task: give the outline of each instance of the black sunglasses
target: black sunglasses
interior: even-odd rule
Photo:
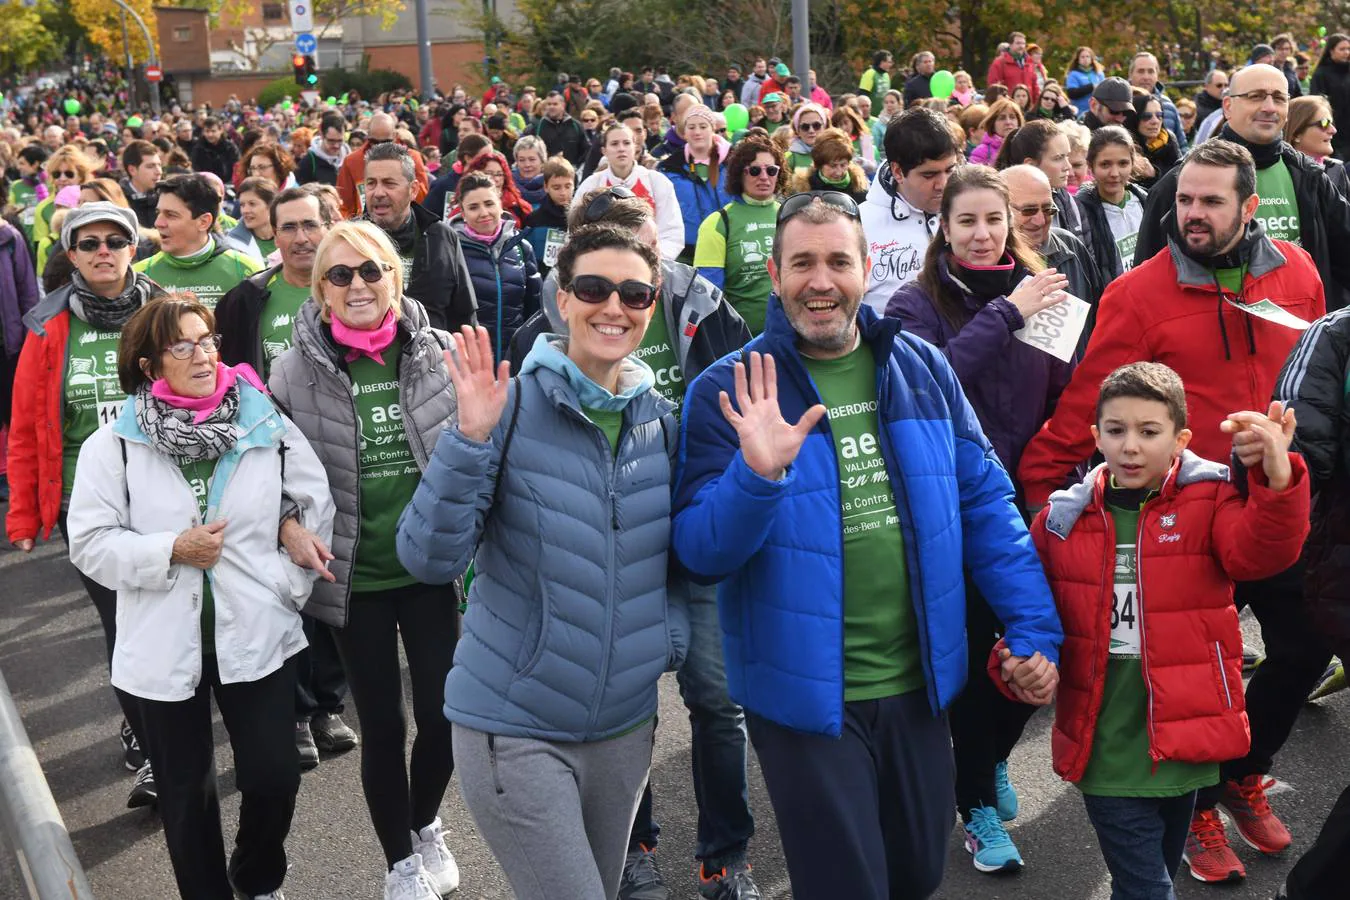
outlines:
[[[820,122],[800,122],[797,127],[797,131],[808,132],[813,132],[821,130],[824,128],[824,124]]]
[[[776,226],[781,226],[808,206],[817,201],[837,209],[852,219],[861,220],[857,203],[847,194],[836,191],[810,191],[795,194],[783,201],[776,218]]]
[[[604,304],[614,292],[618,292],[621,303],[628,308],[640,310],[648,308],[654,303],[657,296],[657,288],[649,284],[631,279],[616,283],[602,276],[596,275],[579,275],[574,278],[568,290],[580,300],[589,304]]]
[[[359,275],[363,281],[370,285],[380,282],[384,273],[389,267],[368,259],[356,268],[341,264],[333,265],[324,274],[324,278],[331,284],[337,287],[347,287],[352,283],[355,275]]]
[[[621,185],[616,185],[608,188],[602,193],[593,198],[586,206],[583,216],[583,224],[593,224],[602,220],[616,200],[634,199],[636,195],[633,191]]]
[[[776,165],[771,165],[761,166],[757,164],[753,164],[746,167],[746,172],[753,177],[757,177],[764,173],[772,178],[777,177],[780,171],[780,167]]]
[[[78,241],[75,246],[78,250],[87,253],[93,253],[98,251],[105,243],[109,251],[115,252],[123,250],[132,245],[127,237],[119,235],[109,235],[105,238],[87,237]]]
[[[74,171],[64,170],[59,170],[52,173],[53,178],[60,178],[75,179],[79,177],[78,173]]]

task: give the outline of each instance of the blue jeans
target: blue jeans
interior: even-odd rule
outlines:
[[[1112,882],[1111,900],[1177,900],[1172,884],[1179,867],[1195,804],[1196,791],[1181,796],[1161,798],[1084,796],[1085,807],[1098,839]]]
[[[722,653],[722,632],[718,618],[716,586],[705,586],[672,577],[669,590],[687,592],[690,626],[689,651],[676,679],[691,721],[693,782],[698,812],[696,858],[707,861],[711,870],[743,858],[755,824],[749,808],[746,768],[747,739],[743,709],[729,699]],[[654,848],[661,829],[653,817],[650,781],[639,806],[630,840],[630,849],[640,844]]]

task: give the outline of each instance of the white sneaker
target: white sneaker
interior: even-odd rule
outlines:
[[[412,835],[414,852],[422,857],[424,867],[439,894],[443,896],[457,890],[459,883],[459,871],[453,856],[446,846],[441,818],[437,817],[432,823]]]
[[[441,900],[423,864],[422,857],[416,853],[395,863],[394,869],[386,875],[384,893],[384,900]]]

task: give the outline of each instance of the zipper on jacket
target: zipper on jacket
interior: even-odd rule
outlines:
[[[1104,554],[1099,593],[1099,598],[1106,598],[1109,584],[1113,590],[1114,567],[1115,529],[1113,518],[1108,514],[1104,494],[1096,499],[1099,503],[1099,510],[1104,526],[1104,535],[1110,535],[1111,555]],[[1095,736],[1096,723],[1100,714],[1100,696],[1096,696],[1096,712],[1089,715],[1089,727],[1086,731],[1086,740],[1078,742],[1082,752],[1080,757],[1082,768],[1079,772],[1080,780],[1090,760],[1090,755]],[[1114,603],[1114,595],[1111,602],[1102,605],[1104,631],[1107,636],[1106,656],[1109,662],[1110,650],[1110,631],[1111,613]],[[1106,667],[1099,668],[1100,654],[1095,648],[1091,656],[1090,685],[1098,685],[1099,672]],[[1101,677],[1103,685],[1105,676],[1103,673]],[[1136,559],[1138,554],[1136,547]],[[1101,633],[1100,629],[1095,633]]]
[[[1224,666],[1223,656],[1219,640],[1215,641],[1216,657],[1217,659],[1226,701],[1228,708],[1232,709],[1233,704],[1229,684]]]
[[[1147,645],[1147,634],[1144,600],[1142,586],[1144,578],[1143,568],[1144,530],[1146,523],[1146,512],[1152,503],[1152,499],[1145,502],[1140,508],[1136,537],[1136,607],[1139,625],[1141,661],[1148,700],[1146,712],[1150,749],[1154,773],[1161,758],[1156,749],[1156,728],[1154,706],[1155,697],[1153,684],[1151,678]],[[1171,476],[1170,471],[1153,499],[1161,495]]]

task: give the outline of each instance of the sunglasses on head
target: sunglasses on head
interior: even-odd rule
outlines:
[[[836,191],[810,191],[795,194],[783,201],[776,218],[776,226],[780,227],[811,204],[818,201],[823,204],[839,210],[852,219],[861,220],[857,203],[847,194]]]
[[[109,250],[115,252],[123,250],[132,245],[130,239],[121,235],[109,235],[105,238],[93,237],[87,237],[78,241],[75,246],[79,250],[86,253],[93,253],[98,251],[101,246],[106,245]]]
[[[589,304],[599,304],[607,302],[610,296],[617,291],[621,303],[628,308],[640,310],[650,307],[655,301],[657,294],[657,288],[649,284],[631,279],[616,283],[607,278],[597,275],[577,275],[567,289],[580,300]]]
[[[775,165],[768,165],[762,166],[757,164],[753,164],[746,167],[746,172],[753,177],[757,177],[764,174],[772,178],[776,178],[781,170],[779,166]]]
[[[324,278],[331,284],[337,287],[347,287],[353,282],[354,276],[359,275],[362,280],[368,284],[374,284],[380,282],[384,273],[389,267],[368,259],[356,268],[341,264],[332,265],[324,274]]]
[[[621,185],[616,185],[608,188],[602,193],[593,198],[586,207],[583,217],[584,224],[593,224],[602,220],[616,200],[632,199],[637,196],[629,189]]]

